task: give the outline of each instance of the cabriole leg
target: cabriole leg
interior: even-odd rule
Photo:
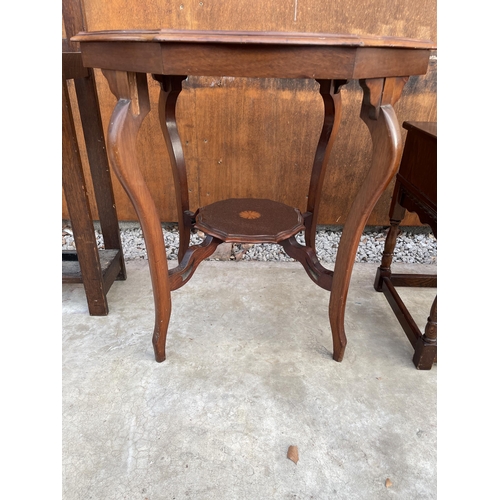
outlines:
[[[167,331],[171,312],[171,290],[169,281],[167,260],[161,224],[154,201],[145,182],[138,164],[136,146],[137,136],[141,125],[150,108],[146,74],[132,72],[103,70],[111,90],[118,100],[112,115],[108,131],[108,142],[110,162],[119,180],[126,191],[137,213],[144,236],[148,257],[155,307],[155,326],[153,336],[153,345],[157,362],[165,361],[165,347]]]
[[[390,220],[390,227],[385,242],[381,264],[377,270],[374,285],[375,291],[382,291],[382,284],[384,277],[391,277],[391,266],[395,247],[397,242],[397,238],[400,232],[399,226],[404,217],[406,211],[398,202],[399,193],[397,180],[393,198],[389,214]]]
[[[177,211],[178,216],[179,238],[178,260],[181,262],[189,247],[191,230],[194,214],[189,211],[189,198],[186,167],[182,144],[179,134],[176,117],[176,106],[179,95],[182,90],[182,83],[188,76],[175,76],[153,75],[154,79],[160,82],[161,88],[159,102],[159,111],[160,123],[167,148],[171,165],[175,187]]]
[[[319,91],[323,100],[324,110],[324,118],[323,125],[317,147],[313,164],[308,195],[307,210],[304,216],[304,223],[306,227],[305,234],[305,244],[315,252],[315,240],[321,193],[327,166],[331,150],[338,132],[341,116],[341,98],[340,87],[348,82],[345,80],[316,80],[319,84]]]
[[[369,216],[379,198],[397,172],[402,153],[402,145],[400,129],[393,105],[399,98],[408,78],[371,79],[359,81],[364,91],[361,113],[361,117],[368,127],[373,145],[371,166],[355,198],[346,220],[340,241],[334,271],[331,295],[330,296],[329,313],[333,342],[333,359],[340,362],[343,358],[347,342],[344,324],[346,302],[351,275],[360,238]]]

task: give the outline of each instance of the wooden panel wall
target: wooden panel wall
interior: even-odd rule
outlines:
[[[229,197],[261,197],[274,199],[305,210],[309,175],[322,121],[322,105],[315,81],[239,79],[222,76],[218,77],[191,77],[186,81],[178,103],[179,129],[184,144],[190,187],[190,209],[195,210],[200,206]],[[328,0],[283,0],[270,2],[266,0],[180,0],[173,2],[162,0],[84,0],[88,30],[115,29],[151,29],[162,28],[320,32],[386,35],[436,40],[436,0]],[[371,145],[368,130],[360,119],[361,89],[355,81],[343,87],[343,116],[337,141],[333,148],[323,194],[319,224],[343,224],[348,208],[369,164]],[[162,221],[169,222],[177,221],[174,193],[168,157],[159,126],[157,109],[159,84],[150,78],[150,96],[152,108],[141,129],[138,148],[143,171],[157,203]],[[436,94],[437,58],[434,54],[426,77],[411,77],[395,109],[400,120],[436,121]],[[108,124],[115,102],[100,71],[96,72],[104,126]],[[137,220],[134,210],[117,180],[113,177],[119,219],[125,221]],[[368,225],[387,225],[392,183],[382,197],[368,221]],[[410,213],[402,224],[419,225],[418,218]],[[69,218],[63,199],[63,219]]]

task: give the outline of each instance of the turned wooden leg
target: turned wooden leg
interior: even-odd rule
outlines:
[[[111,90],[118,100],[112,115],[108,131],[108,142],[110,162],[117,176],[127,193],[137,213],[144,236],[149,263],[155,307],[155,325],[153,337],[153,344],[156,361],[160,362],[165,359],[165,347],[167,331],[171,312],[171,290],[169,281],[167,259],[161,225],[155,204],[138,165],[136,146],[137,135],[141,125],[150,108],[146,74],[132,72],[103,70]]]
[[[314,159],[309,188],[307,206],[307,210],[304,215],[305,233],[305,240],[306,246],[311,248],[315,253],[315,239],[321,193],[327,166],[331,150],[338,132],[341,116],[341,100],[340,87],[348,82],[344,80],[317,80],[319,84],[319,91],[322,97],[324,106],[324,118],[323,125]]]
[[[425,329],[424,334],[415,342],[415,351],[413,359],[413,362],[416,368],[422,370],[430,370],[433,364],[437,359],[437,296],[433,302],[428,320]]]
[[[381,264],[377,270],[374,285],[375,291],[382,291],[382,282],[385,277],[391,278],[391,266],[398,235],[400,234],[399,226],[405,215],[406,211],[398,202],[400,194],[398,187],[398,184],[396,184],[389,214],[390,218],[390,227],[385,242]]]
[[[402,153],[402,145],[400,129],[393,105],[399,98],[407,78],[383,78],[359,81],[364,91],[361,117],[369,129],[373,146],[371,166],[355,198],[346,220],[340,241],[334,271],[329,308],[329,314],[333,340],[333,360],[342,361],[347,341],[344,326],[345,310],[349,284],[360,238],[369,216],[379,198],[388,185],[398,169]]]

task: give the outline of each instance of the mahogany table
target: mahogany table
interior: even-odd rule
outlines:
[[[171,292],[187,283],[201,261],[210,256],[221,242],[255,243],[270,242],[281,244],[286,252],[301,263],[309,276],[316,284],[330,292],[329,313],[333,342],[333,358],[341,362],[346,345],[344,318],[347,294],[358,243],[369,215],[380,196],[395,174],[402,154],[400,127],[393,106],[399,98],[409,76],[426,74],[431,49],[436,48],[431,41],[369,36],[295,33],[152,30],[148,31],[109,31],[80,33],[71,40],[80,42],[84,66],[101,68],[117,101],[108,130],[108,149],[112,167],[135,207],[145,238],[155,302],[155,325],[152,339],[157,362],[165,360],[166,337],[171,311]],[[175,115],[177,98],[188,75],[269,78],[305,78],[317,80],[324,105],[324,120],[311,170],[306,212],[271,200],[233,199],[220,201],[190,212],[185,161]],[[358,80],[363,90],[361,117],[371,133],[373,149],[371,166],[355,197],[344,226],[333,272],[324,268],[316,258],[315,239],[318,210],[328,157],[340,124],[341,97],[340,88],[350,79]],[[175,185],[180,237],[178,267],[169,270],[158,212],[139,167],[136,149],[137,134],[144,118],[150,110],[146,76],[149,72],[161,85],[159,110],[162,129],[169,153]],[[202,229],[207,236],[200,245],[189,246],[190,231],[194,228]],[[305,245],[299,244],[294,235],[305,230]]]

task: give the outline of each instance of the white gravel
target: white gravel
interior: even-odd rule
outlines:
[[[413,230],[403,230],[398,239],[394,254],[393,262],[431,264],[437,264],[437,239],[425,228],[412,228]],[[280,245],[272,244],[258,244],[254,245],[226,244],[226,248],[216,252],[209,260],[284,261],[294,261],[283,250]],[[382,228],[367,229],[361,236],[355,262],[366,262],[379,263],[382,255],[387,230]],[[122,243],[125,260],[146,259],[147,257],[142,231],[137,223],[120,223]],[[325,263],[334,263],[342,230],[336,228],[320,227],[316,237],[316,247],[318,259]],[[176,226],[170,225],[164,225],[163,231],[166,251],[169,259],[173,260],[177,259],[178,233]],[[62,249],[75,250],[73,235],[71,228],[67,221],[63,221],[62,244]],[[191,235],[191,244],[198,244],[202,242],[203,233],[198,232]],[[96,236],[99,248],[104,248],[102,234],[96,225]],[[296,239],[304,245],[304,233],[299,233]],[[218,250],[225,246],[221,245]]]

